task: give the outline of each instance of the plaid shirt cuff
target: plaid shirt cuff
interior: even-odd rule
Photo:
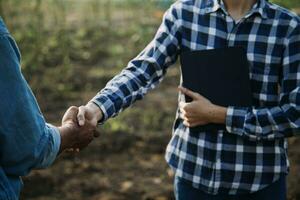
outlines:
[[[91,102],[97,105],[101,110],[103,114],[103,117],[99,122],[100,125],[107,121],[108,119],[114,115],[115,111],[114,103],[107,97],[103,95],[100,95],[95,97],[89,102]]]
[[[243,136],[244,135],[245,121],[247,113],[247,109],[243,108],[234,107],[230,106],[229,108],[228,106],[226,117],[226,128],[229,133],[235,134],[241,136]]]

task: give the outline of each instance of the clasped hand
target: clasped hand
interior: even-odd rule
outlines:
[[[92,103],[89,103],[85,106],[77,107],[73,106],[68,109],[64,115],[62,121],[62,125],[58,128],[61,135],[61,141],[60,152],[69,149],[77,150],[78,151],[84,148],[90,144],[94,138],[99,136],[99,134],[96,130],[98,121],[102,118],[102,113],[96,105]]]
[[[212,123],[225,124],[227,108],[216,105],[212,103],[207,99],[201,95],[197,93],[185,88],[180,86],[179,91],[188,96],[192,98],[192,102],[187,103],[185,102],[180,102],[179,105],[180,113],[180,117],[183,121],[183,124],[188,127],[193,127],[203,125],[207,125],[205,124]]]
[[[62,126],[59,128],[61,136],[61,145],[60,152],[67,149],[81,149],[85,147],[92,141],[94,137],[98,137],[99,135],[96,130],[97,125],[99,121],[103,119],[103,114],[101,110],[98,106],[93,103],[88,103],[87,105],[78,107],[73,106],[68,109],[65,114],[62,120]],[[227,108],[216,105],[212,103],[207,99],[199,94],[185,88],[179,86],[179,91],[193,99],[193,101],[188,103],[184,102],[180,102],[179,106],[180,112],[180,116],[183,120],[184,125],[188,127],[194,127],[200,125],[204,125],[210,123],[220,123],[225,125]]]

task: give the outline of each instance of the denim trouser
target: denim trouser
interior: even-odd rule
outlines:
[[[220,194],[214,195],[208,194],[200,190],[193,187],[182,179],[178,177],[175,177],[174,185],[175,189],[175,194],[176,200],[286,200],[286,179],[285,175],[282,175],[280,179],[267,187],[257,192],[249,194],[237,195],[228,195]]]

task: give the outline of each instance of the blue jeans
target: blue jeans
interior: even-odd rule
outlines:
[[[282,175],[280,179],[264,189],[254,193],[249,194],[237,195],[228,195],[220,194],[214,195],[208,194],[200,190],[193,187],[182,179],[178,177],[175,177],[174,185],[175,189],[175,194],[176,200],[269,200],[267,199],[274,200],[286,200],[286,179],[285,175]]]

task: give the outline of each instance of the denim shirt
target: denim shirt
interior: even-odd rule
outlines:
[[[20,191],[22,187],[22,183],[21,176],[25,176],[33,169],[39,168],[39,169],[47,167],[52,164],[58,154],[60,143],[60,136],[57,128],[45,122],[35,98],[31,90],[23,76],[20,69],[20,54],[17,46],[14,40],[10,35],[1,18],[0,19],[0,199],[11,200],[19,199]]]

